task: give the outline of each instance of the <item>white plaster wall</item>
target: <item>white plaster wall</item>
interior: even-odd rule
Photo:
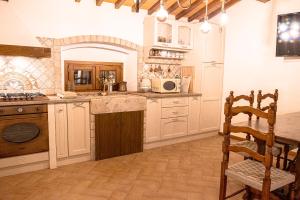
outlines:
[[[226,27],[225,54],[223,100],[229,95],[229,91],[232,90],[237,94],[248,94],[252,88],[257,92],[260,88],[265,92],[273,92],[275,88],[279,88],[278,114],[300,111],[300,59],[286,59],[275,56],[277,14],[287,13],[296,11],[300,11],[300,0],[273,0],[266,4],[252,0],[243,0],[228,10],[229,18],[230,21]]]
[[[31,45],[35,45],[40,46],[39,42],[35,38],[36,36],[57,38],[78,35],[106,35],[121,38],[142,45],[143,41],[143,21],[146,11],[142,10],[138,13],[131,12],[131,7],[123,6],[119,9],[114,9],[114,4],[104,3],[100,6],[95,6],[95,0],[85,0],[77,3],[73,0],[11,0],[8,2],[0,1],[0,22],[1,26],[0,30],[0,43],[8,44]]]
[[[123,72],[123,76],[124,81],[127,81],[127,89],[130,91],[137,91],[137,52],[135,51],[125,50],[121,48],[107,45],[91,44],[83,44],[81,45],[72,45],[63,47],[62,52],[62,64],[61,66],[64,66],[64,61],[67,60],[85,61],[112,62],[119,62],[124,64],[123,67],[124,71]],[[62,67],[62,79],[64,78],[64,71]],[[64,79],[61,83],[64,84]],[[62,89],[64,87],[62,84]]]

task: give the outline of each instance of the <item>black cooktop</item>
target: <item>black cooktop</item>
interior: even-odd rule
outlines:
[[[37,93],[0,93],[0,101],[22,101],[37,100],[48,99],[45,95],[39,92],[35,92]]]

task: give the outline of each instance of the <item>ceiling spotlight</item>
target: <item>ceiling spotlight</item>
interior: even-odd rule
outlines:
[[[220,24],[221,26],[225,26],[227,24],[228,20],[228,16],[225,10],[225,0],[221,0],[222,6],[220,18]]]
[[[205,0],[206,5],[206,9],[204,21],[201,23],[200,30],[204,33],[208,33],[211,29],[211,25],[208,21],[208,0]]]
[[[279,33],[284,32],[288,29],[288,25],[285,23],[280,23],[278,28],[279,32]]]
[[[207,19],[203,22],[202,23],[200,28],[203,33],[208,33],[211,29],[211,24],[209,23]]]
[[[280,34],[280,39],[281,39],[286,42],[287,41],[290,39],[290,34],[287,32],[282,32],[284,33]]]
[[[220,24],[221,26],[225,26],[227,24],[228,20],[228,16],[226,12],[222,12],[220,16]]]
[[[299,37],[299,31],[294,29],[291,29],[290,32],[290,36],[295,39]]]
[[[290,27],[291,27],[292,30],[299,31],[300,29],[300,27],[299,23],[295,22],[293,22]]]
[[[160,8],[158,12],[156,13],[156,17],[158,21],[162,22],[166,21],[168,17],[168,13],[166,9],[165,9],[163,4],[163,0],[160,0]]]

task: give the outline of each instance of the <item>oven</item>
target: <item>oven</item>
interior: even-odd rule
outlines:
[[[17,156],[48,151],[49,150],[48,127],[48,117],[47,104],[41,104],[39,105],[33,105],[11,106],[0,107],[0,158],[4,158],[13,156]]]

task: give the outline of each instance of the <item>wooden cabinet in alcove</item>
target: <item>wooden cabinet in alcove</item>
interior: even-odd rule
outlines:
[[[64,70],[65,76],[65,90],[68,91],[72,90],[78,92],[90,91],[97,90],[103,90],[104,79],[111,78],[114,86],[118,83],[123,81],[123,64],[114,62],[101,62],[79,61],[67,61],[66,59],[65,64],[65,72]],[[116,88],[118,87],[113,87]]]
[[[99,160],[128,154],[140,152],[143,150],[143,124],[144,116],[143,111],[136,111],[132,112],[112,113],[105,114],[101,114],[95,115],[95,128],[96,160]]]

